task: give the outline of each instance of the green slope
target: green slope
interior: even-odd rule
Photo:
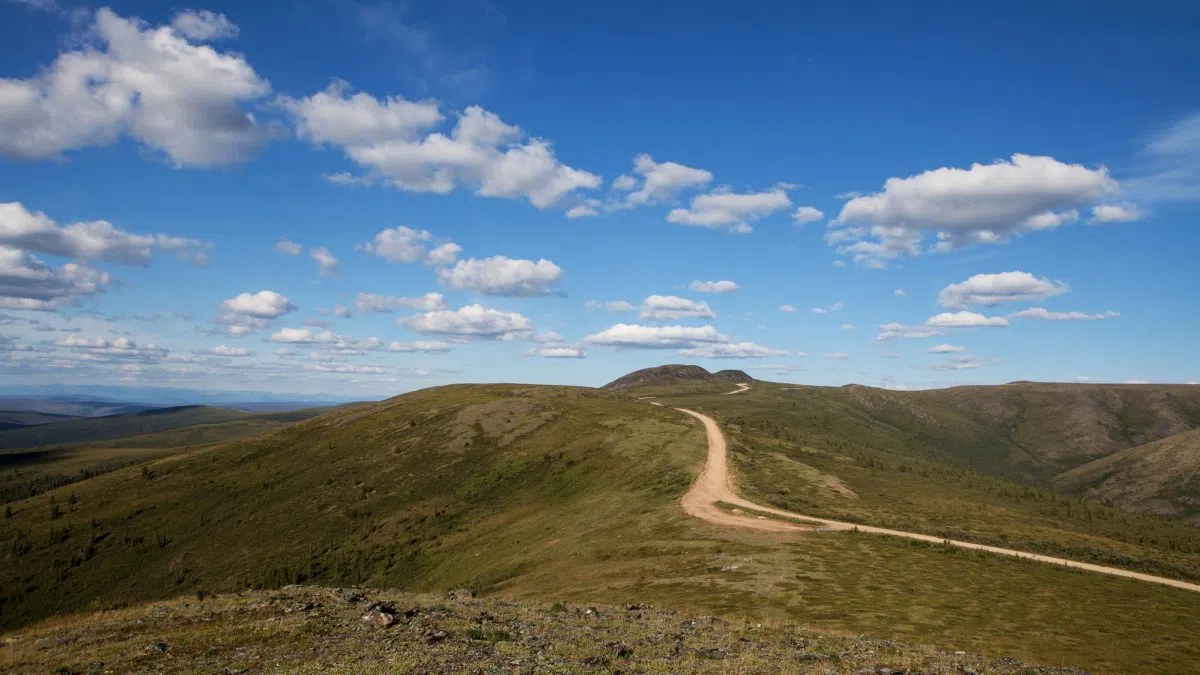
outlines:
[[[93,418],[75,419],[23,428],[0,431],[0,450],[27,449],[55,445],[103,441],[203,424],[214,424],[251,417],[249,413],[207,406],[180,406]]]
[[[11,505],[14,513],[0,524],[0,622],[11,627],[58,612],[167,597],[200,589],[216,591],[294,583],[357,584],[425,591],[467,586],[496,596],[579,602],[650,602],[671,608],[770,622],[792,621],[820,628],[1038,661],[1135,672],[1175,672],[1194,662],[1192,626],[1200,622],[1200,598],[1185,591],[929,545],[849,533],[767,537],[719,528],[685,517],[677,503],[706,456],[702,429],[691,418],[626,397],[580,388],[496,385],[441,387],[314,419],[264,436],[195,450],[114,472]],[[981,489],[965,508],[986,524],[992,492]],[[706,398],[712,408],[746,404],[740,396]],[[1058,508],[1043,517],[1060,529],[1074,522]],[[801,491],[807,478],[794,474],[773,485]],[[769,458],[762,447],[746,444],[734,453]],[[1181,553],[1175,561],[1184,568],[1195,558]],[[1091,534],[1107,546],[1130,545]],[[948,472],[940,482],[960,480]]]

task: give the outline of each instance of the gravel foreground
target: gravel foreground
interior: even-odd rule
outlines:
[[[445,596],[416,595],[375,590],[292,586],[281,589],[202,597],[193,596],[113,610],[60,617],[4,635],[0,642],[0,671],[15,673],[386,673],[870,673],[880,675],[919,673],[1019,673],[1025,675],[1084,672],[1078,670],[1027,665],[1012,659],[992,659],[862,637],[829,635],[785,625],[766,625],[683,614],[646,605],[598,606],[472,598],[469,591],[452,591]]]

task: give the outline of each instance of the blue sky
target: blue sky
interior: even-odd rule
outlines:
[[[10,384],[91,383],[379,396],[455,381],[512,381],[598,385],[636,368],[676,361],[744,370],[768,380],[913,388],[1019,380],[1188,382],[1200,379],[1196,355],[1200,178],[1200,8],[1191,3],[839,3],[781,8],[777,3],[275,2],[77,4],[48,0],[4,0],[0,12],[0,378]]]

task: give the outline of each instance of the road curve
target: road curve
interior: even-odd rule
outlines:
[[[726,440],[718,425],[712,418],[689,409],[674,408],[701,421],[706,429],[708,445],[707,461],[702,473],[682,499],[683,510],[690,515],[714,524],[768,532],[850,531],[856,529],[862,532],[900,537],[1060,565],[1067,567],[1165,585],[1186,590],[1200,592],[1200,585],[1178,580],[1022,551],[942,538],[934,536],[824,519],[755,504],[738,496],[733,488],[728,472]],[[717,501],[756,512],[805,521],[811,524],[780,521],[761,515],[726,511],[717,506]],[[729,394],[740,393],[743,389]]]
[[[739,383],[734,386],[739,388],[719,395],[731,395],[743,393],[749,389],[750,385],[747,383]]]

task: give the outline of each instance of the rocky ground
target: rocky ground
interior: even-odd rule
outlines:
[[[292,586],[279,590],[180,599],[54,619],[4,635],[0,642],[0,671],[19,673],[312,673],[323,672],[364,673],[809,673],[1073,673],[1078,671],[1032,666],[1009,659],[990,659],[859,637],[833,636],[782,625],[749,624],[705,616],[690,616],[648,606],[584,606],[478,599],[463,591],[439,597],[368,590]]]

